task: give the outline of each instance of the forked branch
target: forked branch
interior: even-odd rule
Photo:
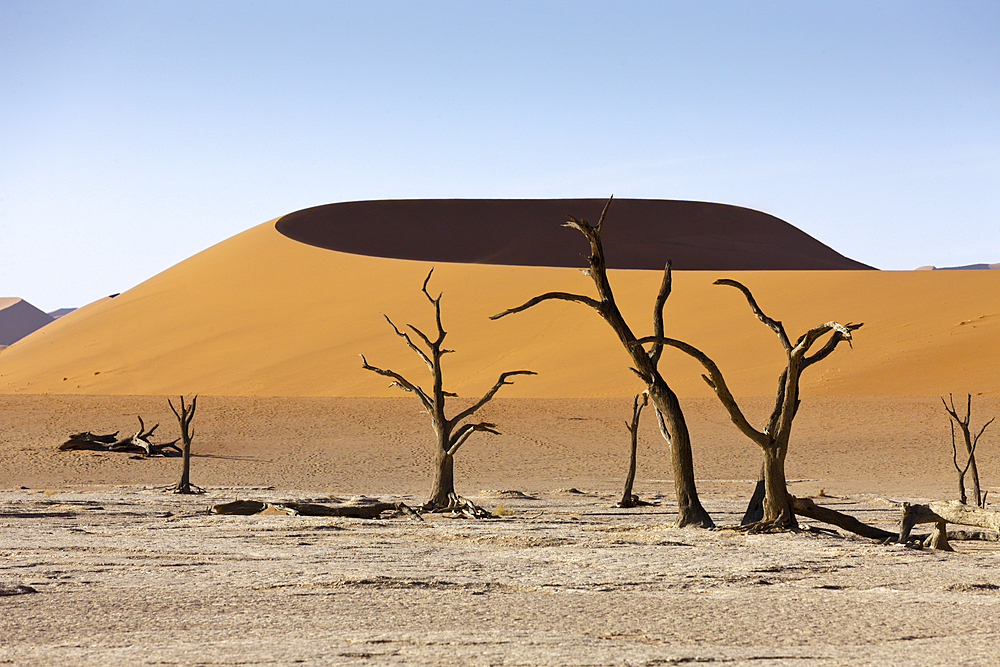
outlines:
[[[493,387],[481,398],[473,405],[455,416],[451,421],[453,425],[456,425],[476,412],[494,397],[501,387],[505,385],[511,385],[514,383],[506,381],[510,377],[520,375],[537,375],[536,372],[528,370],[520,370],[516,371],[510,371],[502,373]]]
[[[359,354],[363,363],[362,368],[383,376],[391,378],[393,381],[389,386],[397,386],[405,391],[415,393],[420,399],[425,408],[429,410],[433,404],[429,396],[417,385],[411,382],[401,375],[391,370],[383,369],[370,365],[363,354]]]

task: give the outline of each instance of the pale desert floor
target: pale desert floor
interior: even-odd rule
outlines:
[[[429,485],[430,429],[414,398],[200,398],[196,417],[192,481],[208,490],[204,496],[175,496],[159,490],[180,478],[180,458],[143,459],[120,453],[61,452],[56,449],[71,431],[135,431],[137,414],[159,426],[157,442],[176,437],[177,423],[162,397],[0,395],[0,664],[59,665],[355,664],[360,665],[659,665],[698,663],[761,665],[992,665],[1000,663],[1000,550],[995,543],[956,543],[958,553],[946,554],[819,532],[751,536],[728,530],[673,529],[673,490],[666,449],[650,415],[644,415],[635,491],[658,505],[630,511],[614,508],[624,479],[632,399],[497,399],[480,413],[505,435],[472,438],[457,456],[458,492],[504,515],[486,522],[433,516],[423,523],[396,516],[374,521],[269,514],[248,517],[208,515],[208,506],[235,499],[360,502],[359,496],[420,504]],[[894,531],[901,501],[956,498],[947,420],[938,397],[805,399],[786,468],[793,492]],[[737,524],[757,470],[758,455],[710,399],[682,399],[693,436],[696,471],[703,503],[720,526]],[[980,475],[992,498],[1000,491],[1000,432],[987,431],[980,442]],[[1000,397],[973,397],[973,425],[1000,413]],[[770,409],[770,398],[746,402],[757,421]]]

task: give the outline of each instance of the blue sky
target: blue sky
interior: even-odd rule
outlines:
[[[1,0],[0,13],[0,296],[21,296],[44,310],[81,305],[136,284],[213,244],[283,213],[330,202],[368,199],[458,197],[637,197],[715,201],[752,207],[776,215],[853,258],[886,270],[1000,261],[1000,2],[885,2],[861,1],[521,2],[93,1]]]

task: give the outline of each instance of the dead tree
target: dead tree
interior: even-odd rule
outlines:
[[[642,410],[648,403],[648,394],[644,392],[634,397],[633,404],[633,416],[630,424],[625,424],[630,434],[630,454],[629,465],[622,498],[616,506],[624,508],[628,508],[647,503],[640,503],[638,496],[632,494],[632,490],[636,471],[638,431],[640,415]],[[640,395],[642,400],[640,404]]]
[[[749,423],[730,391],[721,372],[713,361],[697,349],[683,342],[659,337],[644,338],[634,342],[638,346],[649,344],[662,344],[677,348],[698,360],[709,374],[702,376],[715,393],[739,430],[759,446],[763,454],[763,462],[757,490],[753,497],[762,503],[761,517],[750,525],[752,530],[794,528],[796,524],[791,497],[788,493],[784,467],[793,420],[800,405],[799,386],[801,373],[810,366],[830,355],[841,341],[851,341],[851,333],[863,325],[859,324],[842,325],[835,322],[827,322],[808,331],[792,345],[781,322],[771,319],[759,307],[749,289],[735,280],[721,279],[712,284],[732,286],[740,290],[746,298],[754,315],[777,334],[786,354],[787,364],[779,377],[774,408],[764,429],[759,431]],[[808,352],[821,337],[833,332],[821,348],[810,356]],[[752,506],[756,500],[752,500],[747,515],[757,514]]]
[[[907,542],[912,528],[918,523],[935,523],[935,528],[929,540],[929,547],[944,550],[952,550],[948,542],[949,536],[945,526],[949,523],[985,528],[991,531],[1000,531],[1000,513],[977,507],[971,507],[964,503],[943,501],[933,501],[926,504],[912,505],[904,502],[899,536],[897,541],[901,543]]]
[[[985,507],[986,494],[982,493],[975,456],[975,450],[980,437],[995,418],[989,420],[974,437],[970,430],[971,408],[971,394],[967,394],[967,407],[964,419],[960,418],[955,407],[953,396],[949,393],[950,407],[941,397],[942,402],[950,417],[951,437],[954,465],[958,474],[958,483],[961,503],[966,504],[968,499],[966,493],[964,480],[966,473],[971,472],[972,492],[975,505],[980,508]],[[955,439],[955,424],[958,424],[963,434],[966,450],[967,458],[964,468],[959,465],[958,454]]]
[[[179,412],[168,398],[168,403],[178,420],[181,434],[183,459],[181,478],[177,485],[171,488],[174,493],[183,494],[191,494],[204,493],[203,489],[190,484],[190,468],[191,446],[193,434],[191,423],[195,414],[197,399],[197,394],[191,401],[190,405],[185,405],[184,397],[180,396],[180,410]]]
[[[427,286],[432,274],[433,268],[424,280],[422,292],[434,308],[437,337],[433,340],[412,324],[406,325],[420,340],[426,348],[426,352],[413,342],[408,333],[400,330],[387,315],[383,315],[396,334],[401,337],[409,348],[417,354],[430,370],[432,377],[432,389],[428,392],[398,373],[373,366],[361,355],[364,369],[393,379],[391,385],[416,394],[431,419],[436,437],[434,476],[429,499],[422,509],[429,511],[461,509],[472,504],[456,495],[454,484],[454,457],[458,450],[475,431],[498,434],[495,424],[487,422],[463,423],[493,398],[502,386],[512,384],[507,378],[518,375],[536,375],[533,371],[523,370],[503,372],[490,390],[472,405],[451,418],[446,416],[445,407],[446,398],[458,395],[444,390],[441,363],[442,356],[453,351],[442,347],[446,334],[441,321],[440,295],[435,299],[427,292]]]
[[[662,346],[656,342],[648,353],[641,346],[635,345],[636,339],[617,306],[606,273],[605,258],[601,240],[601,230],[613,198],[609,198],[596,227],[583,220],[568,215],[564,226],[579,230],[589,242],[591,252],[588,258],[590,268],[583,272],[594,281],[599,298],[561,292],[551,292],[534,297],[522,305],[492,316],[496,319],[526,310],[546,300],[565,300],[592,307],[612,328],[630,355],[634,365],[631,369],[642,379],[656,412],[661,433],[669,444],[678,510],[675,526],[714,527],[713,521],[701,504],[697,494],[689,432],[677,397],[660,374],[658,367]],[[671,289],[671,267],[668,261],[654,307],[653,316],[654,337],[663,337],[663,308]]]
[[[154,444],[151,439],[152,435],[159,425],[155,425],[147,431],[142,418],[138,416],[140,430],[125,438],[118,438],[118,431],[112,434],[102,435],[94,434],[88,431],[79,433],[71,434],[68,438],[58,449],[63,450],[79,450],[108,451],[132,453],[140,453],[148,457],[157,456],[172,456],[182,453],[176,445],[177,440],[161,444]]]

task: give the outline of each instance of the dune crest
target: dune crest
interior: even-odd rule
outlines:
[[[290,238],[330,250],[377,257],[440,262],[577,268],[586,244],[567,237],[560,225],[568,214],[597,224],[607,199],[428,199],[348,202],[318,206],[291,213],[278,220],[276,229]],[[792,225],[766,213],[727,204],[671,200],[615,199],[610,210],[613,222],[603,230],[609,268],[661,270],[668,258],[678,270],[857,270],[873,268],[843,256]]]

